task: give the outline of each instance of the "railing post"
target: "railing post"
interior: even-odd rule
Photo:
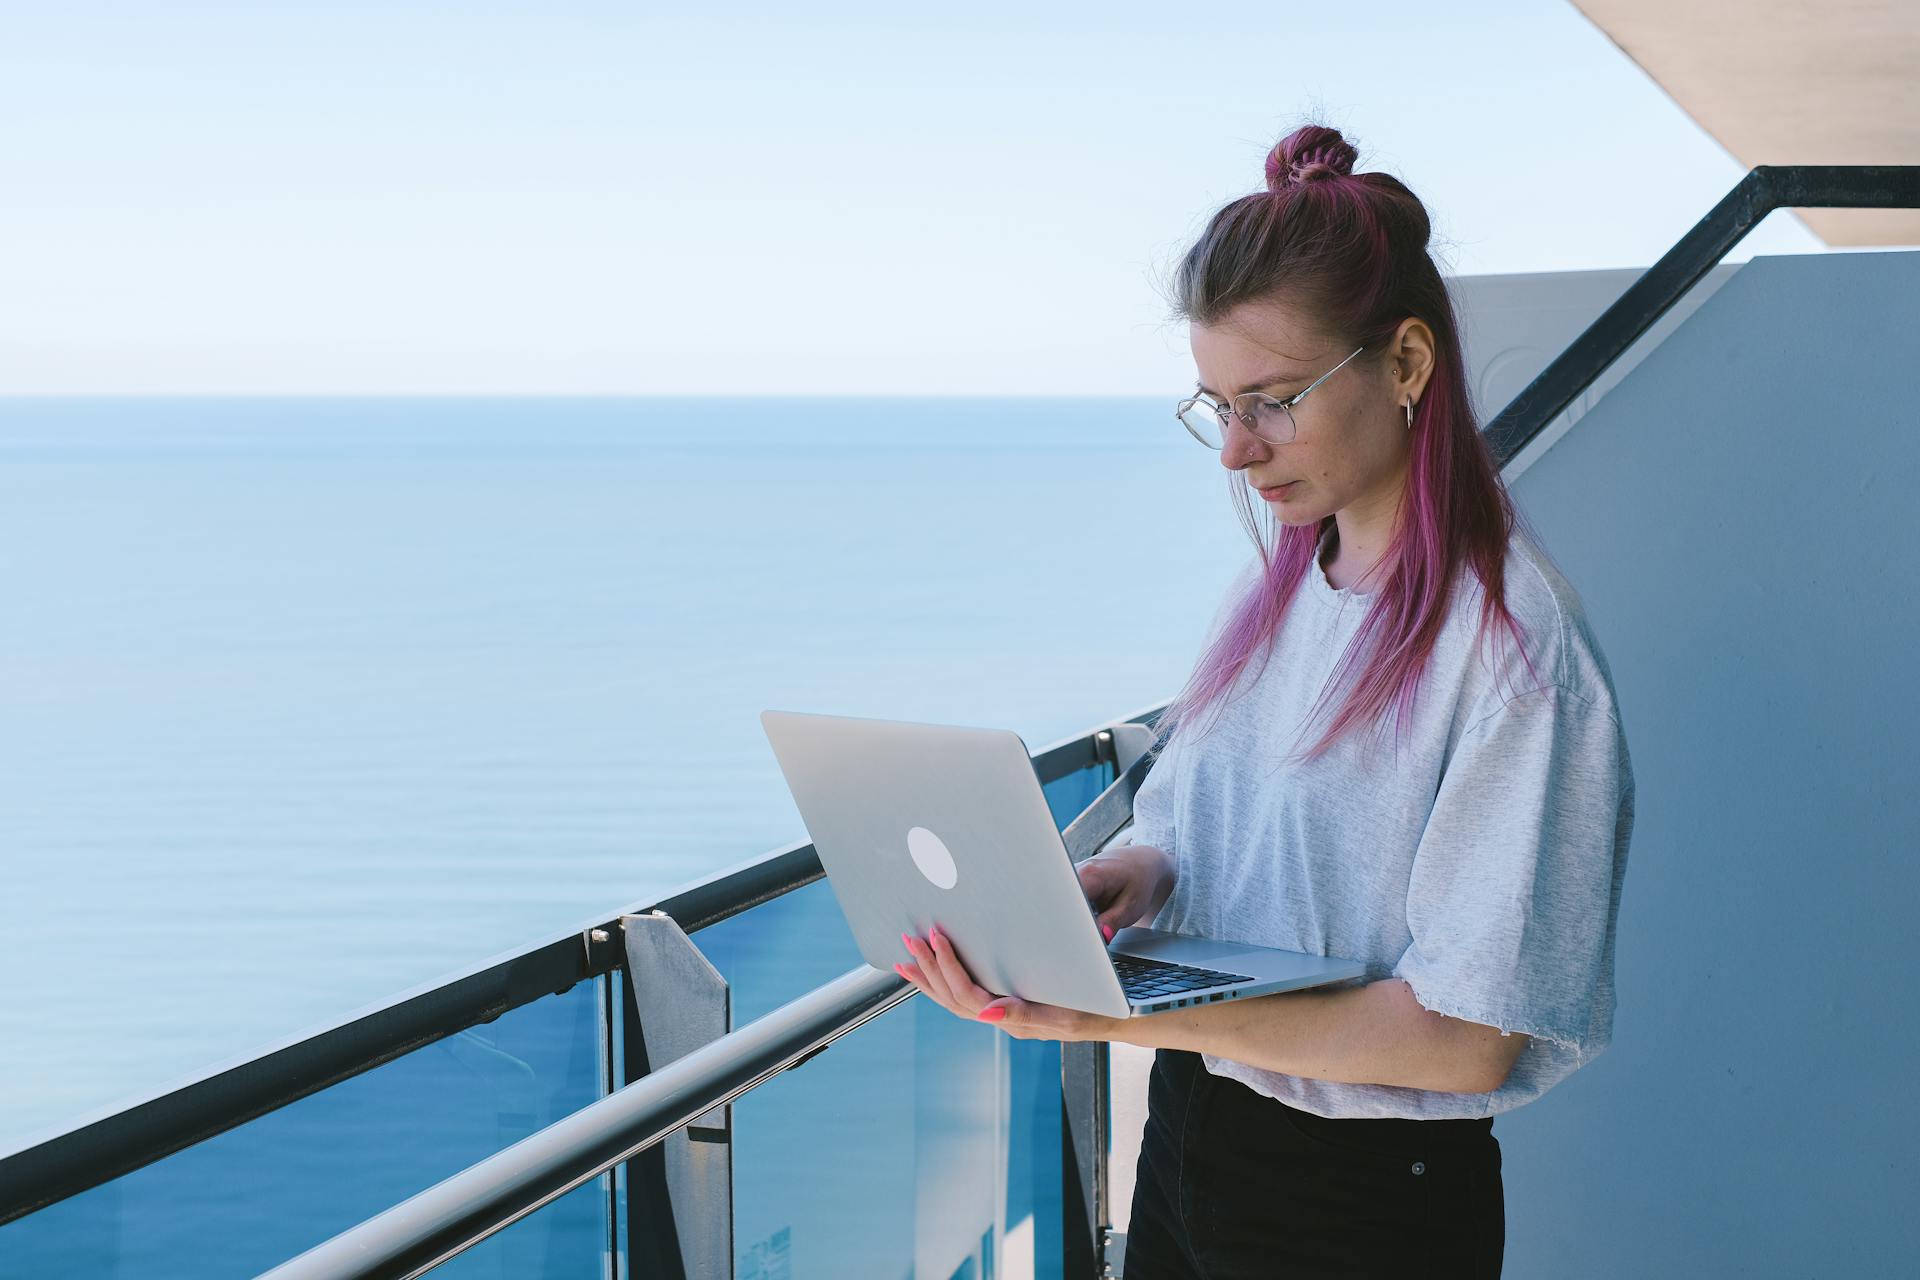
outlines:
[[[722,1103],[627,1161],[627,1276],[683,1280],[733,1280],[731,1103]],[[631,1083],[726,1034],[732,1029],[729,985],[672,917],[656,911],[621,917],[627,965],[623,1083]]]
[[[1090,1280],[1113,1275],[1109,1262],[1111,1215],[1109,1188],[1110,1114],[1110,1050],[1106,1041],[1061,1043],[1061,1073],[1063,1120],[1063,1274],[1071,1280]],[[1122,723],[1099,731],[1094,736],[1095,757],[1111,766],[1114,779],[1125,773],[1150,747],[1155,736],[1151,727]],[[1070,856],[1077,862],[1096,852],[1114,832],[1095,829],[1067,841]],[[1097,801],[1086,816],[1102,807]]]
[[[1063,1223],[1064,1275],[1070,1280],[1084,1280],[1111,1275],[1107,1267],[1107,1248],[1111,1227],[1108,1187],[1109,1118],[1108,1091],[1109,1045],[1104,1041],[1062,1042],[1061,1047],[1063,1123]]]
[[[1152,745],[1157,737],[1152,726],[1134,723],[1121,723],[1100,732],[1111,734],[1111,749],[1115,763],[1114,777],[1122,776]]]

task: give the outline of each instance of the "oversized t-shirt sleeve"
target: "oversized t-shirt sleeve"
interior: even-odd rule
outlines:
[[[1614,934],[1633,815],[1633,780],[1624,735],[1610,710],[1563,687],[1527,691],[1467,727],[1446,767],[1413,864],[1405,908],[1412,941],[1393,970],[1429,1010],[1558,1043],[1582,1064],[1607,1046],[1612,1025]]]

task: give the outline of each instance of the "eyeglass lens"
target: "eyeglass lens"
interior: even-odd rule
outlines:
[[[1261,393],[1249,393],[1236,400],[1234,409],[1241,414],[1241,422],[1261,438],[1276,444],[1289,443],[1294,437],[1296,428],[1291,412],[1281,401]],[[1182,422],[1195,437],[1212,449],[1224,448],[1224,433],[1221,417],[1206,399],[1197,399],[1180,414]]]

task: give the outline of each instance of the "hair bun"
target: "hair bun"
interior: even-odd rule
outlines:
[[[1336,129],[1309,125],[1296,130],[1283,139],[1270,152],[1264,165],[1268,191],[1277,192],[1315,180],[1351,176],[1357,153]]]

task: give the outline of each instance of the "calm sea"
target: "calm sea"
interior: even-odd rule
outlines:
[[[1249,551],[1218,456],[1187,438],[1160,399],[764,399],[0,400],[0,1148],[555,930],[581,924],[805,835],[756,717],[766,707],[1012,728],[1032,749],[1171,695],[1186,672],[1221,592]]]

